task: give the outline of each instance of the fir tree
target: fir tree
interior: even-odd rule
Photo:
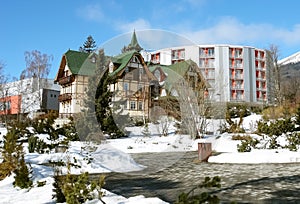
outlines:
[[[0,166],[0,180],[5,178],[5,177],[10,175],[17,167],[18,165],[19,159],[22,153],[22,145],[17,143],[19,132],[16,127],[11,127],[8,131],[6,135],[4,137],[4,144],[2,153],[3,161]]]
[[[144,136],[145,137],[150,137],[151,133],[149,129],[148,123],[145,123],[144,127],[143,128],[142,133]]]
[[[62,191],[62,187],[64,183],[64,177],[61,175],[59,170],[57,169],[55,169],[54,176],[53,190],[54,194],[52,196],[53,199],[56,198],[56,202],[59,203],[67,202],[66,201],[66,199]]]
[[[97,57],[95,74],[89,78],[88,90],[86,99],[84,101],[85,108],[83,112],[76,119],[77,129],[80,136],[84,136],[87,138],[80,138],[85,139],[92,137],[95,141],[95,137],[104,138],[102,132],[107,134],[113,137],[117,137],[124,136],[124,134],[120,127],[122,128],[121,122],[126,121],[121,118],[117,124],[114,119],[113,114],[118,103],[114,103],[115,105],[111,108],[112,102],[112,96],[113,94],[110,90],[110,85],[116,82],[117,78],[109,75],[108,70],[108,65],[109,59],[105,56],[103,48],[98,53]],[[117,117],[123,117],[122,115]]]
[[[30,173],[28,168],[25,162],[24,155],[24,153],[22,153],[22,154],[17,167],[14,172],[15,173],[15,177],[14,186],[17,186],[21,188],[28,188],[32,186],[32,181],[30,179]]]
[[[75,204],[84,203],[84,202],[93,198],[92,192],[93,192],[94,189],[95,191],[96,185],[89,185],[89,176],[88,172],[83,173],[77,176],[71,174],[71,164],[69,161],[67,165],[68,172],[66,176],[62,187],[62,191],[65,197],[68,204]]]
[[[96,49],[96,43],[95,41],[91,35],[90,34],[87,38],[87,39],[83,45],[84,46],[80,46],[79,51],[81,52],[90,53],[95,51]]]
[[[84,108],[81,113],[78,114],[74,116],[74,120],[76,125],[76,130],[78,131],[78,135],[81,140],[89,140],[91,135],[95,140],[95,133],[99,139],[103,139],[103,135],[98,122],[96,119],[95,112],[95,94],[97,89],[97,85],[102,76],[102,72],[104,68],[107,63],[107,59],[104,54],[104,50],[100,49],[97,56],[96,67],[95,74],[89,77],[87,93],[87,97],[84,100]]]
[[[113,116],[113,111],[111,107],[112,102],[111,104],[113,94],[110,89],[110,85],[115,83],[116,82],[116,78],[112,76],[111,77],[107,71],[105,71],[98,85],[96,92],[95,99],[96,99],[95,104],[95,108],[97,120],[99,123],[102,131],[107,134],[114,138],[124,136],[124,133],[121,131],[116,123],[116,121]]]

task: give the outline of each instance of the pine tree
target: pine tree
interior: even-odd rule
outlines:
[[[17,186],[21,188],[28,188],[32,186],[32,181],[30,179],[30,172],[25,162],[24,155],[24,153],[22,153],[22,154],[17,167],[14,172],[15,173],[15,177],[14,186]]]
[[[66,176],[62,187],[62,191],[65,197],[68,204],[77,204],[84,203],[84,202],[93,198],[92,192],[98,186],[94,185],[89,185],[89,176],[88,172],[83,173],[77,176],[71,174],[71,164],[69,161],[67,165],[68,172]]]
[[[81,117],[75,118],[79,135],[80,136],[87,136],[87,138],[80,138],[82,139],[93,138],[94,141],[96,137],[100,137],[104,138],[102,133],[108,134],[112,137],[120,137],[125,135],[122,130],[119,129],[123,127],[121,123],[125,121],[125,119],[119,119],[117,124],[113,116],[114,108],[119,107],[119,103],[114,103],[114,107],[111,107],[112,103],[112,96],[113,94],[108,87],[116,82],[117,78],[109,75],[108,70],[108,66],[109,58],[105,56],[103,48],[98,53],[97,57],[96,66],[96,70],[94,75],[89,77],[89,81],[87,95],[86,99],[84,101],[85,110],[81,113]],[[123,116],[117,116],[120,117],[125,117]]]
[[[90,53],[95,51],[96,49],[96,43],[95,41],[91,35],[90,34],[87,38],[87,39],[83,45],[84,46],[80,46],[79,51],[81,52]]]
[[[13,127],[9,129],[7,133],[4,137],[4,144],[2,153],[3,161],[0,165],[0,180],[6,178],[4,177],[8,176],[17,168],[19,159],[22,153],[22,145],[17,143],[18,137],[18,133],[19,133],[16,127]]]
[[[53,190],[54,194],[53,193],[52,198],[56,198],[56,202],[58,203],[62,203],[66,202],[66,199],[62,191],[62,187],[64,183],[64,177],[61,175],[59,170],[57,169],[55,169],[54,176]]]
[[[149,129],[148,123],[145,123],[144,127],[143,128],[142,133],[144,136],[145,137],[150,137],[151,133]]]
[[[74,120],[76,125],[76,129],[78,133],[79,138],[82,140],[93,140],[98,139],[94,137],[96,137],[100,140],[104,138],[98,122],[96,119],[95,114],[95,94],[97,89],[97,85],[102,76],[102,72],[104,68],[107,63],[107,59],[104,54],[104,50],[100,49],[97,56],[96,67],[95,74],[89,77],[88,86],[87,93],[86,91],[87,96],[84,100],[84,108],[81,113],[78,114],[74,116]],[[90,138],[93,137],[93,139]]]
[[[101,130],[105,133],[109,134],[112,138],[121,137],[125,134],[121,131],[116,123],[116,121],[113,116],[113,111],[111,107],[110,107],[112,99],[113,94],[110,89],[110,85],[115,83],[116,82],[116,78],[109,75],[110,74],[106,71],[105,71],[98,85],[96,92],[95,99],[96,99],[95,103],[95,107],[96,115],[97,119],[100,124]],[[118,104],[114,104],[116,105],[115,108]],[[122,120],[117,120],[120,121]]]

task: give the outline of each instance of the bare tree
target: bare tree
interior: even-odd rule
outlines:
[[[6,98],[8,95],[8,90],[6,86],[4,85],[7,83],[8,79],[8,77],[4,75],[4,67],[5,67],[4,63],[0,62],[0,111],[3,112],[4,118],[3,117],[5,124],[7,121],[7,110],[9,109],[9,105],[7,101],[6,102]]]
[[[269,50],[267,50],[267,66],[269,69],[267,75],[268,73],[268,79],[269,87],[268,85],[269,91],[269,101],[281,105],[283,100],[282,94],[281,79],[281,66],[278,64],[279,52],[278,46],[271,44],[269,48]]]
[[[44,54],[39,51],[35,50],[31,51],[32,52],[26,51],[25,54],[26,68],[23,70],[20,76],[20,80],[22,80],[28,78],[32,78],[37,81],[32,85],[33,87],[33,91],[35,90],[38,96],[38,102],[41,110],[41,92],[40,92],[42,80],[47,78],[49,74],[52,60],[53,60],[53,56],[51,55]]]
[[[300,79],[297,77],[293,77],[288,80],[286,80],[282,83],[282,87],[283,95],[284,99],[290,102],[291,103],[297,103],[297,98],[299,98],[300,91],[299,93],[300,85]]]

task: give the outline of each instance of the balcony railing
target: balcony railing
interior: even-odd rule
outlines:
[[[72,97],[71,93],[67,93],[59,95],[58,99],[59,101],[60,102],[70,100],[72,99]]]
[[[231,85],[231,89],[234,90],[243,90],[244,88],[244,86],[242,85],[233,85],[235,86]]]
[[[66,84],[71,83],[75,80],[75,77],[72,75],[64,77],[63,77],[59,79],[59,84],[62,85]]]

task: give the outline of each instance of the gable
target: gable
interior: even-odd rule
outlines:
[[[139,73],[142,69],[143,70],[142,73],[147,75],[147,77],[151,80],[156,80],[154,76],[149,70],[140,53],[133,51],[129,51],[131,52],[126,52],[111,59],[114,65],[115,70],[111,73],[109,74],[112,76],[116,76],[114,75],[121,76],[125,71],[125,73],[134,72],[132,71],[136,72],[135,69],[139,69]]]
[[[57,81],[59,77],[62,77],[67,66],[71,74],[76,75],[83,75],[90,76],[94,74],[96,68],[95,53],[91,53],[91,54],[72,50],[68,50],[62,57],[59,70],[55,79]]]

